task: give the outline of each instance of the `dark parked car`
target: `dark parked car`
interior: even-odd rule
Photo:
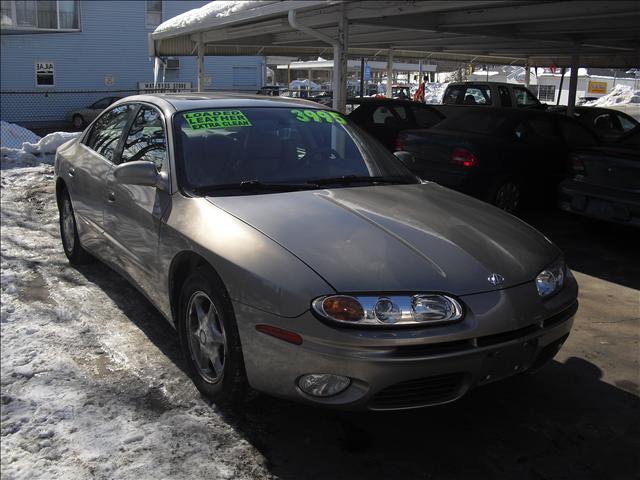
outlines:
[[[608,143],[616,140],[626,133],[637,127],[640,123],[629,115],[618,110],[598,107],[576,107],[574,113],[574,117],[584,125],[594,131],[599,138],[604,142]],[[552,107],[550,111],[561,113],[566,113],[566,106]]]
[[[403,131],[398,136],[397,149],[412,153],[404,157],[408,165],[416,175],[485,200],[509,212],[517,211],[524,196],[535,197],[537,203],[553,204],[558,183],[566,177],[566,163],[570,152],[576,148],[597,146],[600,142],[592,132],[575,120],[562,115],[536,110],[505,109],[477,107],[455,107],[457,112],[430,129]]]
[[[561,183],[559,189],[559,205],[562,210],[597,219],[640,227],[640,126],[637,126],[613,144],[574,152],[570,158],[570,167],[573,175]]]
[[[405,100],[373,98],[359,98],[348,100],[347,111],[351,111],[348,117],[391,150],[395,150],[398,134],[403,131],[413,129],[430,128],[444,119],[444,115],[431,106]]]

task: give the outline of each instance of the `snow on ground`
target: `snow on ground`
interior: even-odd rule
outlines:
[[[177,29],[202,23],[206,18],[222,18],[243,10],[259,7],[272,2],[258,1],[230,1],[218,0],[209,3],[199,8],[190,10],[168,20],[159,25],[153,33],[163,32],[169,30]]]
[[[0,135],[2,147],[17,149],[21,148],[22,144],[25,142],[36,142],[41,138],[29,130],[20,126],[3,121],[0,121]]]
[[[618,83],[610,93],[599,98],[598,99],[584,104],[586,106],[601,107],[605,107],[617,105],[632,104],[640,104],[640,90],[635,90],[629,86],[620,84]]]
[[[78,269],[69,266],[60,243],[54,194],[53,166],[41,163],[37,167],[4,169],[1,178],[1,261],[0,284],[1,390],[0,473],[3,479],[144,479],[237,478],[242,479],[269,478],[264,459],[225,419],[225,414],[203,400],[182,370],[182,361],[174,331],[149,303],[119,276],[98,262]],[[50,146],[46,136],[41,146],[47,151]]]
[[[42,163],[53,163],[57,148],[68,141],[78,137],[82,132],[56,132],[49,134],[42,138],[39,137],[29,130],[19,126],[2,121],[2,133],[0,151],[1,169],[19,167],[32,166]]]

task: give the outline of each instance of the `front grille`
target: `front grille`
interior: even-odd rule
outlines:
[[[543,331],[560,324],[566,321],[575,314],[578,308],[578,303],[576,302],[561,312],[544,320],[542,327],[539,323],[534,324],[518,329],[480,337],[473,339],[427,344],[410,345],[395,347],[392,352],[392,355],[397,358],[408,357],[424,357],[441,355],[445,355],[451,353],[463,353],[466,351],[471,351],[477,348],[487,347],[519,339],[534,333]]]
[[[467,375],[463,373],[454,373],[407,381],[390,386],[382,390],[373,396],[369,407],[374,410],[397,409],[424,406],[442,403],[456,399],[463,393]]]

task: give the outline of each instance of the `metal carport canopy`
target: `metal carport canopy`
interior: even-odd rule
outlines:
[[[198,55],[201,60],[204,55],[308,55],[325,54],[332,49],[337,60],[335,79],[345,79],[347,55],[354,57],[385,57],[413,59],[453,60],[477,63],[530,65],[534,66],[637,67],[640,62],[640,1],[510,1],[497,0],[459,1],[289,1],[275,2],[211,2],[194,15],[184,14],[163,24],[150,35],[150,56],[171,56]],[[334,107],[342,109],[344,94],[344,80],[334,96]]]

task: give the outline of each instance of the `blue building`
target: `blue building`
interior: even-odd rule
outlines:
[[[0,116],[2,120],[34,126],[41,122],[54,122],[63,120],[68,111],[86,106],[105,96],[124,96],[136,93],[153,81],[154,64],[148,53],[148,35],[163,21],[189,10],[200,7],[209,2],[201,1],[148,0],[111,1],[85,0],[31,1],[2,0],[1,5],[1,95]],[[265,58],[260,56],[244,57],[206,57],[205,64],[207,89],[216,90],[257,91],[265,82]],[[164,58],[165,65],[160,71],[160,82],[171,83],[176,87],[197,87],[196,57]]]

